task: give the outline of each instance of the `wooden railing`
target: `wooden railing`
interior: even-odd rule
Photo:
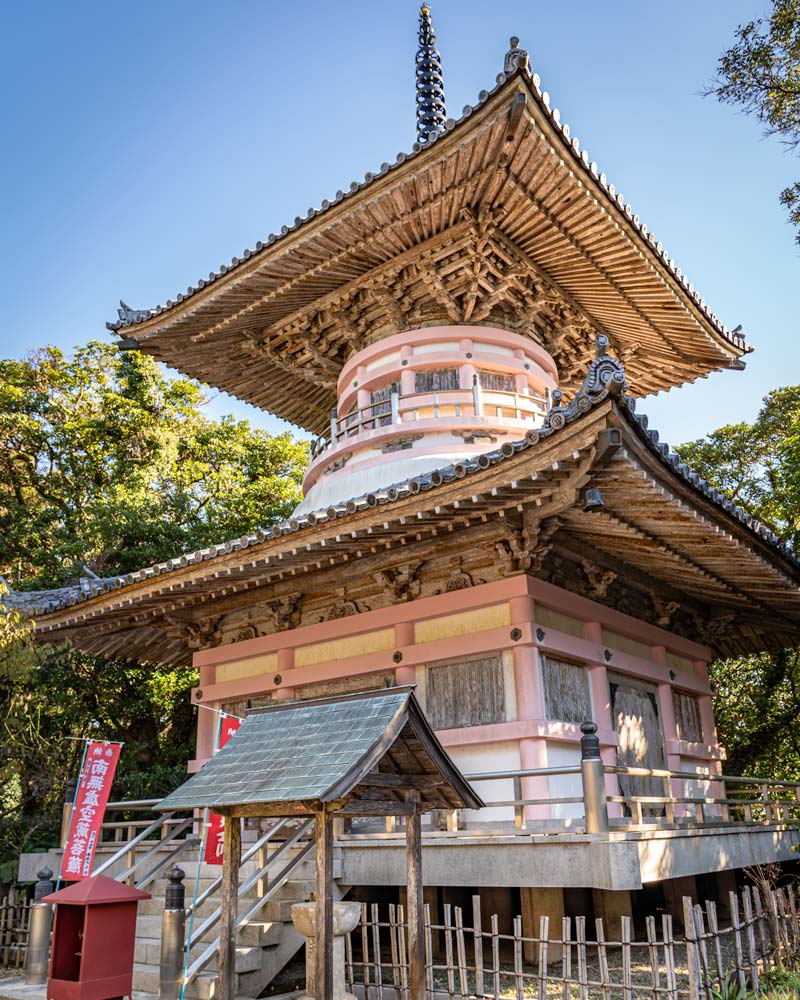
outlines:
[[[605,798],[611,814],[610,824],[615,828],[708,826],[725,824],[758,825],[781,824],[800,821],[800,783],[699,771],[678,771],[607,765],[603,769],[604,774],[633,779],[645,779],[660,786],[660,794],[606,794]],[[585,795],[561,796],[554,794],[535,798],[523,796],[523,778],[549,779],[567,775],[580,776],[582,772],[580,765],[537,769],[485,772],[466,776],[480,794],[480,783],[508,779],[513,782],[514,798],[501,800],[485,800],[487,807],[513,807],[516,827],[524,829],[528,826],[527,815],[537,807],[542,810],[568,806],[581,806],[585,817]],[[699,783],[717,787],[719,794],[692,794],[685,786]],[[559,820],[551,816],[542,818],[544,822],[559,825]]]
[[[603,774],[630,779],[645,779],[654,783],[660,791],[642,794],[609,794],[604,787],[601,794],[609,815],[609,829],[619,832],[655,829],[687,829],[705,827],[783,825],[800,823],[800,783],[706,772],[661,770],[606,765]],[[465,775],[485,802],[486,810],[502,808],[513,811],[513,821],[491,820],[484,809],[471,814],[468,821],[461,811],[428,816],[424,830],[429,837],[438,831],[478,833],[482,830],[507,833],[516,829],[527,834],[532,831],[584,833],[588,808],[583,794],[559,795],[551,783],[552,779],[567,776],[582,777],[580,765],[484,772]],[[512,797],[491,799],[481,786],[492,781],[509,781],[512,786]],[[541,796],[534,797],[523,794],[526,778],[548,783]],[[690,783],[708,785],[720,794],[691,794]],[[403,821],[391,817],[386,822],[386,833],[393,834]],[[343,834],[343,838],[369,836],[368,832],[351,829]],[[558,816],[567,806],[572,816]]]

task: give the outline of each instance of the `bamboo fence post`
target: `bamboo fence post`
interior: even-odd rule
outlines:
[[[646,930],[651,969],[651,983],[653,991],[653,997],[657,1000],[659,994],[661,989],[660,984],[660,971],[658,957],[657,938],[655,920],[655,916],[648,916],[646,919]]]
[[[791,914],[792,930],[792,950],[797,952],[798,940],[797,913],[797,902],[794,897],[794,885],[789,885],[786,890],[786,894],[789,900],[789,913]]]
[[[723,969],[724,965],[722,957],[721,943],[719,933],[719,928],[716,904],[712,901],[706,901],[706,907],[709,929],[713,942],[717,984],[721,987],[724,977]]]
[[[397,921],[396,904],[389,904],[389,930],[392,976],[392,980],[395,993],[395,1000],[400,1000],[401,996],[401,981],[400,976]]]
[[[370,973],[369,952],[369,937],[368,916],[369,910],[367,902],[362,902],[361,929],[362,954],[363,970],[363,980],[365,1000],[370,1000],[370,983],[371,977]]]
[[[623,986],[623,996],[624,1000],[633,1000],[632,964],[631,957],[631,917],[627,915],[621,915],[621,924],[622,956]]]
[[[473,919],[474,953],[475,975],[475,994],[477,998],[482,998],[484,993],[483,950],[483,937],[482,932],[480,896],[475,894],[472,899]]]
[[[576,928],[578,975],[580,1000],[588,1000],[587,954],[586,947],[586,928],[584,915],[576,918]]]
[[[672,918],[671,914],[662,914],[662,932],[666,981],[667,985],[667,992],[670,1000],[678,1000],[678,991],[675,964]]]
[[[540,918],[540,927],[538,957],[539,1000],[546,1000],[547,992],[547,960],[549,932],[549,917],[543,913]]]
[[[691,897],[683,896],[684,927],[687,956],[688,980],[688,993],[690,1000],[700,1000],[701,992],[699,950],[697,945],[693,905]]]
[[[744,965],[738,897],[735,892],[730,892],[729,896],[734,942],[735,966],[740,987],[743,991],[746,987],[746,980],[744,970]]]
[[[770,924],[772,929],[772,934],[775,951],[775,958],[777,966],[782,963],[782,945],[775,894],[773,890],[769,890],[767,900]]]
[[[7,936],[8,916],[10,909],[9,900],[9,896],[5,896],[0,904],[0,956],[2,956],[2,961],[0,961],[0,966],[4,968],[8,966],[8,949]]]
[[[524,1000],[524,990],[522,940],[522,920],[520,916],[516,916],[513,922],[513,955],[515,986],[517,1000]]]
[[[455,986],[453,952],[452,923],[452,911],[451,904],[444,904],[443,908],[444,918],[445,950],[446,971],[447,977],[448,993],[452,999],[455,995]]]
[[[433,967],[434,962],[433,949],[433,941],[431,923],[431,915],[430,904],[425,904],[424,909],[425,942],[426,958],[426,979],[428,992],[432,995],[434,990]]]
[[[408,962],[406,950],[406,926],[404,906],[398,905],[397,909],[398,925],[398,946],[400,973],[400,979],[402,994],[404,998],[408,998]]]
[[[499,943],[499,933],[498,918],[497,914],[492,914],[491,919],[492,951],[492,974],[493,992],[494,1000],[499,1000],[500,994],[500,966]]]
[[[378,1000],[383,1000],[382,966],[380,934],[379,915],[379,908],[377,903],[373,903],[370,908],[371,912],[371,925],[372,947],[375,966],[375,981]]]
[[[769,971],[771,964],[768,929],[765,924],[761,895],[756,885],[750,887],[751,894],[755,908],[759,940],[761,947],[761,954],[764,971]]]
[[[791,941],[783,888],[779,887],[776,891],[777,902],[779,918],[779,924],[784,950],[787,955],[791,955],[792,945]]]
[[[742,896],[750,968],[751,980],[754,991],[758,994],[759,988],[759,971],[753,912],[751,896],[749,892],[746,888]]]
[[[610,980],[606,945],[604,927],[602,918],[596,918],[595,921],[598,956],[598,962],[600,982],[600,987],[603,1000],[610,1000]]]
[[[461,907],[455,907],[456,936],[457,956],[458,963],[460,992],[462,1000],[465,1000],[470,994],[467,975],[466,954],[466,949],[463,922],[463,915]]]
[[[562,1000],[570,1000],[571,989],[570,988],[572,952],[571,931],[571,918],[564,916],[562,920]]]
[[[700,904],[695,904],[694,909],[695,929],[698,946],[703,989],[707,997],[710,998],[711,990],[711,981],[703,910]]]

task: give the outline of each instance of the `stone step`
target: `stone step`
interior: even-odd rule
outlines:
[[[268,921],[281,921],[285,923],[291,922],[291,908],[294,902],[290,900],[271,900],[264,904],[262,911],[263,918]]]
[[[265,948],[260,944],[245,945],[240,939],[240,943],[237,947],[236,972],[253,972],[261,968],[264,957]],[[160,964],[161,944],[160,940],[139,938],[135,943],[134,956],[135,963],[150,966],[158,969]],[[190,963],[199,958],[210,942],[203,941],[192,948],[190,952]],[[217,971],[217,959],[213,958],[206,967],[204,971]],[[271,947],[277,944],[281,937],[277,937]],[[283,925],[273,925],[282,929]]]
[[[293,902],[301,902],[308,901],[311,895],[315,890],[315,881],[311,879],[292,879],[275,888],[271,897],[274,900],[289,900]]]
[[[163,898],[154,897],[148,900],[140,901],[137,912],[142,916],[150,916],[155,915],[160,917],[165,907],[165,902]],[[219,893],[214,893],[194,910],[195,920],[202,919],[216,909],[219,904]],[[256,885],[250,891],[239,897],[241,910],[245,901],[248,906],[259,898]],[[187,897],[186,902],[188,908],[191,904],[191,899]]]
[[[190,1000],[211,1000],[218,996],[218,977],[213,974],[202,974],[185,987],[184,996]],[[133,972],[133,990],[158,994],[160,975],[159,968],[135,962]],[[235,993],[238,994],[238,974],[235,978]]]

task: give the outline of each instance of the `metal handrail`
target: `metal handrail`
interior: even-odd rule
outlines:
[[[240,860],[240,867],[246,863],[249,859],[272,839],[276,833],[280,831],[286,824],[289,821],[285,818],[280,820],[277,824],[259,838],[242,856]],[[187,914],[197,909],[207,899],[217,891],[221,885],[223,876],[219,876],[197,897],[187,909]]]
[[[122,845],[117,851],[98,868],[92,873],[95,875],[101,874],[107,870],[117,861],[144,840],[151,834],[163,826],[163,818],[159,817],[148,825],[144,830],[131,840]]]
[[[248,878],[239,886],[238,895],[243,895],[267,873],[269,868],[273,866],[278,857],[292,846],[307,833],[315,821],[311,818],[301,825],[266,862],[256,874]],[[215,925],[221,914],[221,907],[217,907],[212,913],[192,934],[190,940],[190,946],[195,945],[205,932]]]
[[[237,920],[237,929],[245,925],[255,912],[259,910],[288,879],[292,873],[314,847],[313,839],[300,852],[297,856],[289,861],[263,894]],[[239,886],[238,897],[242,897],[258,882],[264,878],[280,856],[291,848],[313,828],[315,820],[309,819],[300,825],[294,833],[279,847],[259,870],[248,878]],[[189,984],[219,951],[220,940],[218,936],[187,969],[184,983]],[[188,944],[189,949],[198,943],[204,934],[221,919],[221,905],[191,934]]]
[[[310,841],[284,868],[265,893],[252,903],[242,915],[236,919],[236,933],[248,924],[255,913],[262,909],[264,904],[270,900],[276,891],[285,885],[292,873],[305,859],[315,846],[314,841]],[[195,960],[187,970],[184,981],[188,986],[219,951],[221,938],[217,937]],[[258,874],[262,877],[268,866]],[[251,881],[250,886],[255,883]]]

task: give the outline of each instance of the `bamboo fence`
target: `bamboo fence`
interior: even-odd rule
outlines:
[[[479,896],[473,897],[472,926],[465,926],[463,909],[444,904],[441,924],[432,923],[429,905],[425,907],[426,969],[428,992],[432,1000],[530,1000],[595,1000],[712,1000],[712,989],[721,987],[727,976],[758,995],[761,979],[770,969],[792,965],[800,948],[800,902],[793,886],[761,891],[750,885],[739,893],[729,892],[727,917],[723,925],[715,903],[694,904],[689,896],[683,899],[683,932],[677,934],[671,914],[646,917],[644,939],[635,939],[632,918],[621,916],[618,936],[610,935],[601,918],[591,924],[585,917],[564,917],[555,927],[546,914],[540,917],[537,937],[524,937],[521,917],[514,918],[512,933],[500,934],[497,914],[484,927]],[[346,979],[350,990],[366,1000],[409,1000],[405,913],[402,905],[389,905],[387,921],[379,919],[379,905],[363,903],[361,924],[345,940]]]
[[[26,963],[31,901],[21,896],[12,886],[8,894],[0,899],[0,968],[9,969],[23,969]]]

